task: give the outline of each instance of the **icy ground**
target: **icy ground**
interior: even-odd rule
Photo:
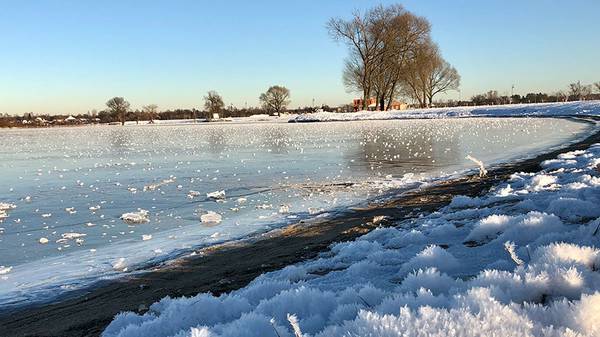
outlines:
[[[294,265],[260,276],[245,288],[217,297],[204,293],[191,298],[165,299],[151,306],[149,312],[142,315],[130,312],[119,314],[103,333],[104,337],[157,336],[294,336],[294,327],[298,336],[419,336],[600,336],[600,143],[585,151],[570,152],[543,163],[543,170],[535,173],[518,173],[480,198],[456,197],[450,205],[435,213],[412,220],[399,221],[394,228],[379,228],[351,242],[337,244],[317,259]]]
[[[585,101],[583,102],[549,103],[541,104],[525,104],[490,106],[458,107],[452,108],[414,109],[381,112],[363,111],[352,113],[344,113],[324,112],[308,114],[303,114],[295,117],[291,116],[288,121],[293,122],[345,121],[360,120],[377,120],[400,119],[433,118],[469,117],[498,116],[563,116],[586,115],[598,115],[600,112],[600,101]]]
[[[466,156],[471,155],[489,164],[526,157],[586,136],[593,127],[586,123],[554,119],[520,119],[508,118],[456,119],[438,120],[372,121],[355,123],[318,123],[314,124],[286,123],[170,125],[129,127],[113,126],[5,130],[0,135],[0,144],[17,144],[0,148],[0,310],[50,300],[64,292],[88,286],[99,279],[120,277],[177,256],[193,254],[194,248],[244,238],[316,216],[332,216],[348,207],[385,196],[389,189],[406,189],[476,167]]]

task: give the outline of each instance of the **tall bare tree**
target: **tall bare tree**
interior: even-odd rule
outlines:
[[[109,109],[114,115],[118,116],[119,120],[123,126],[125,123],[125,115],[129,109],[130,105],[131,104],[122,97],[113,97],[113,98],[106,102],[106,104]]]
[[[380,14],[386,11],[383,6],[379,6],[364,13],[357,11],[353,12],[353,16],[350,20],[346,20],[339,18],[332,18],[327,25],[329,33],[334,40],[344,42],[351,50],[349,59],[346,63],[346,69],[344,75],[344,82],[352,85],[348,88],[362,91],[363,101],[363,109],[367,109],[367,102],[370,97],[372,86],[372,79],[371,75],[376,63],[377,59],[383,51],[382,49],[384,37],[384,27],[376,23]]]
[[[432,41],[427,41],[419,46],[414,59],[406,69],[405,76],[405,82],[406,88],[411,97],[417,101],[421,107],[429,107],[432,103],[435,95],[451,90],[458,90],[460,83],[460,76],[455,68],[445,61],[440,54],[438,47]]]
[[[158,113],[158,105],[154,104],[150,104],[145,106],[144,107],[143,105],[142,110],[146,118],[148,118],[150,123],[154,123],[154,119],[155,119]]]
[[[285,87],[277,85],[270,87],[266,92],[261,94],[259,98],[263,106],[263,108],[270,112],[275,112],[279,117],[281,112],[285,109],[290,102],[290,91]]]
[[[379,54],[373,74],[373,85],[378,105],[380,110],[385,110],[389,109],[393,101],[399,94],[402,85],[402,74],[406,71],[409,64],[416,56],[416,51],[419,46],[430,40],[430,26],[428,21],[422,17],[418,17],[398,6],[392,6],[383,9],[388,13],[385,15],[379,15],[379,20],[375,23],[384,26],[384,43],[382,47],[383,52]]]
[[[209,91],[205,97],[204,98],[205,103],[204,104],[205,109],[208,113],[209,114],[208,119],[211,119],[214,114],[218,114],[221,113],[224,107],[224,103],[222,97],[215,91]]]
[[[375,96],[379,110],[386,110],[391,106],[393,99],[401,93],[406,93],[403,75],[409,67],[415,66],[419,48],[430,40],[430,26],[427,20],[417,16],[407,11],[400,5],[384,6],[379,5],[363,13],[355,12],[350,20],[336,19],[331,19],[328,24],[330,35],[337,41],[343,41],[350,48],[350,53],[346,60],[343,75],[343,79],[347,90],[362,93],[362,108],[367,109],[368,99]],[[435,95],[437,90],[430,90],[429,94]],[[438,86],[442,86],[442,81],[437,80]]]

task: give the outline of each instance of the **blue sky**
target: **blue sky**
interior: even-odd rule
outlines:
[[[461,97],[465,98],[492,89],[508,94],[514,82],[516,93],[562,89],[577,79],[587,83],[600,81],[600,1],[512,1],[428,1],[418,0],[377,2],[353,0],[303,1],[120,1],[62,0],[0,1],[0,113],[20,114],[24,112],[75,113],[104,108],[104,102],[114,96],[124,96],[136,108],[155,102],[162,108],[200,108],[207,90],[216,90],[222,94],[227,105],[258,105],[258,95],[272,84],[282,84],[291,89],[293,106],[310,105],[313,98],[317,104],[335,105],[347,102],[355,95],[346,92],[340,79],[346,48],[331,41],[325,28],[326,21],[333,16],[348,17],[354,9],[364,9],[379,3],[400,3],[416,14],[424,16],[431,22],[433,39],[438,43],[445,58],[457,68],[462,77]],[[452,92],[445,97],[458,98],[458,92]]]

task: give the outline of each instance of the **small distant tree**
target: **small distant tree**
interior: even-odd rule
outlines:
[[[583,90],[583,86],[579,81],[575,83],[571,83],[569,86],[569,92],[570,96],[573,96],[575,100],[581,100],[582,98]]]
[[[217,113],[218,115],[222,111],[224,107],[224,103],[222,97],[215,91],[210,91],[206,94],[208,95],[204,97],[205,102],[204,105],[205,109],[208,113],[208,119],[212,118],[213,114]]]
[[[146,118],[148,118],[148,119],[150,123],[154,123],[154,119],[155,119],[158,113],[158,105],[154,104],[150,104],[142,107],[142,110]]]
[[[555,97],[556,95],[557,101],[561,101],[566,102],[568,100],[568,96],[565,92],[561,90],[561,91],[556,92]]]
[[[259,98],[263,106],[263,108],[269,112],[275,112],[279,117],[281,112],[281,111],[285,109],[290,102],[290,91],[285,87],[276,85],[270,87],[265,93],[261,94]]]
[[[583,85],[582,88],[581,95],[584,100],[587,100],[591,98],[593,91],[593,86],[591,85]]]
[[[124,125],[125,121],[125,115],[128,110],[131,104],[122,97],[115,97],[106,102],[106,104],[108,108],[113,115],[117,116],[122,125]]]
[[[600,94],[600,82],[596,82],[595,84],[594,82],[594,86],[597,92]]]

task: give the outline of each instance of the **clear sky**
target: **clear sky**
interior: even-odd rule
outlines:
[[[325,28],[326,21],[333,16],[348,17],[354,9],[364,9],[379,3],[387,4],[393,1],[336,0],[318,1],[229,1],[175,0],[169,1],[93,0],[0,0],[0,113],[21,114],[25,112],[75,113],[104,108],[104,103],[112,96],[125,96],[135,109],[154,102],[162,108],[201,108],[207,90],[216,90],[222,94],[227,105],[258,105],[258,95],[274,84],[283,84],[291,90],[293,107],[314,103],[334,105],[348,102],[354,95],[346,92],[340,79],[346,48],[331,41]],[[491,1],[471,0],[441,1],[408,0],[392,2],[402,4],[409,10],[431,21],[433,38],[438,43],[445,58],[457,68],[462,77],[462,99],[492,89],[508,94],[514,82],[516,93],[565,89],[568,83],[579,80],[586,83],[600,81],[600,0],[550,1]],[[458,93],[454,92],[445,97],[458,99]]]

